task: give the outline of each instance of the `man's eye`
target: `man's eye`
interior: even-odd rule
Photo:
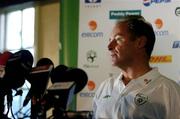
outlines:
[[[115,39],[117,43],[121,43],[125,40],[120,36],[119,35],[115,36],[114,40]]]

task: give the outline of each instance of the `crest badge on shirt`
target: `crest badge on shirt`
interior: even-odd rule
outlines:
[[[148,103],[148,96],[145,95],[141,93],[140,93],[136,94],[136,95],[134,99],[135,104],[138,106],[145,104],[147,101]]]

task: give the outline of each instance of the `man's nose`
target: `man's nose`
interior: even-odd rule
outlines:
[[[108,50],[110,51],[114,49],[114,48],[117,44],[115,40],[114,39],[110,41],[108,45]]]

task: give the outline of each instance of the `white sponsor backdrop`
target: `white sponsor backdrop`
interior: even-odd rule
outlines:
[[[152,23],[154,30],[156,34],[156,40],[155,47],[153,53],[154,58],[151,64],[153,66],[159,67],[160,71],[168,77],[178,82],[180,79],[180,17],[180,0],[119,0],[80,0],[79,32],[78,51],[78,67],[83,69],[87,72],[89,80],[88,84],[77,96],[77,110],[92,110],[92,100],[95,92],[101,82],[111,76],[115,76],[120,72],[116,68],[111,66],[110,58],[107,46],[112,28],[116,19],[124,15],[136,14],[140,14],[145,17],[148,21]]]

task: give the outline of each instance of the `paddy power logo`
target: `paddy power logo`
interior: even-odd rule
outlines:
[[[111,20],[117,19],[121,19],[123,17],[133,15],[141,15],[141,10],[110,10],[109,13],[109,19],[113,19]]]
[[[150,61],[150,63],[171,63],[172,61],[172,56],[170,55],[165,55],[161,56],[151,56]]]

